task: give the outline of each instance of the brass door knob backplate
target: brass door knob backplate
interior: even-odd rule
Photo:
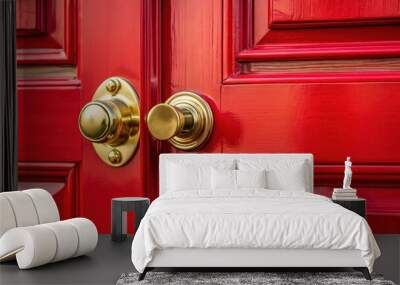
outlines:
[[[118,77],[113,77],[102,82],[95,92],[91,102],[87,103],[82,109],[79,116],[79,129],[84,138],[92,142],[95,150],[99,157],[107,164],[114,167],[122,166],[132,157],[137,147],[139,139],[139,100],[135,91],[128,81]]]
[[[147,124],[150,132],[154,138],[161,140],[168,140],[175,148],[183,150],[190,150],[198,148],[204,145],[212,133],[213,123],[213,113],[208,103],[200,96],[192,92],[178,92],[172,96],[164,103],[154,106],[149,112],[147,116]]]

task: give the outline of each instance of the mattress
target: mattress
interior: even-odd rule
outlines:
[[[136,269],[140,272],[151,262],[156,250],[171,249],[282,249],[321,249],[344,250],[359,250],[367,267],[372,271],[374,261],[380,254],[379,249],[368,225],[364,218],[332,202],[328,198],[307,192],[252,189],[243,189],[239,191],[219,190],[219,192],[194,190],[166,193],[155,200],[144,217],[136,233],[132,245],[132,261]]]

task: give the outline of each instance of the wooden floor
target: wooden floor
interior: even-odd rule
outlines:
[[[112,242],[109,235],[100,235],[98,245],[95,251],[88,255],[28,270],[19,270],[15,262],[11,262],[0,264],[0,285],[19,284],[115,284],[122,273],[134,271],[130,256],[131,239],[118,243]],[[378,235],[376,238],[382,253],[382,257],[377,260],[374,268],[376,273],[384,274],[385,278],[393,281],[398,285],[400,280],[400,235]]]

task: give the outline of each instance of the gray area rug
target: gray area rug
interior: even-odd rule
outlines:
[[[392,281],[384,280],[382,276],[378,275],[372,275],[373,281],[366,280],[361,273],[357,272],[148,272],[144,280],[138,281],[138,273],[132,273],[122,274],[116,285],[129,285],[138,284],[142,285],[149,284],[155,284],[159,285],[168,284],[176,285],[191,284],[211,284],[216,285],[220,284],[224,285],[249,284],[261,284],[274,285],[281,284],[286,285],[309,284],[321,284],[334,285],[356,284],[396,285]]]

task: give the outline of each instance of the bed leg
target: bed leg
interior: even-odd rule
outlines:
[[[148,270],[146,267],[143,272],[139,274],[138,281],[142,281],[145,277],[146,274]]]
[[[362,270],[362,272],[364,276],[367,280],[372,280],[370,273],[367,267],[364,267]]]
[[[356,269],[354,270],[360,271],[362,272],[366,280],[372,280],[371,276],[367,267],[358,267],[353,269]]]

